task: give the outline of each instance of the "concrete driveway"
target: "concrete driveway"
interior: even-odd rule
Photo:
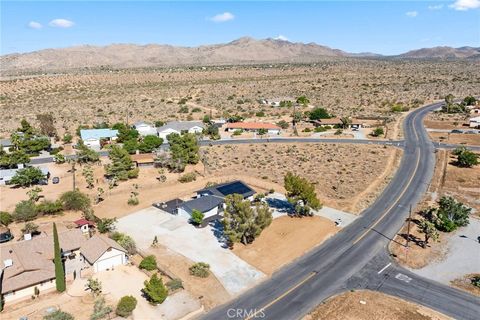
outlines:
[[[154,207],[150,207],[119,219],[116,226],[119,231],[126,233],[133,237],[139,248],[145,250],[149,248],[156,235],[160,243],[170,249],[196,262],[207,262],[210,266],[211,270],[230,294],[236,295],[253,286],[260,280],[264,278],[264,274],[238,257],[226,247],[222,238],[222,232],[220,223],[204,228],[196,228],[188,223],[188,216],[175,216]]]

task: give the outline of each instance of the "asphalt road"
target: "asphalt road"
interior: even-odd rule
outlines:
[[[389,242],[402,226],[407,217],[410,205],[414,207],[426,190],[433,174],[435,162],[435,149],[422,124],[422,119],[428,112],[441,106],[441,102],[415,110],[406,117],[404,125],[405,144],[403,158],[395,176],[374,204],[363,212],[359,218],[323,244],[280,270],[267,280],[226,304],[215,308],[202,318],[207,319],[300,319],[328,297],[347,290],[365,288],[377,290],[427,306],[458,319],[477,319],[480,312],[480,299],[467,293],[442,285],[415,275],[396,265],[389,257],[387,247]]]

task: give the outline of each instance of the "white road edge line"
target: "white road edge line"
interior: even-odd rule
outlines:
[[[389,263],[379,271],[378,270],[377,274],[380,274],[388,268],[391,264],[392,263]]]

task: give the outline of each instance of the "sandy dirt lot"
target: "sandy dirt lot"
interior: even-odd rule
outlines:
[[[480,296],[480,288],[472,284],[471,279],[474,276],[480,276],[480,273],[474,273],[472,274],[468,274],[464,276],[454,280],[450,283],[454,286],[462,290],[464,290],[470,293],[475,295]]]
[[[353,145],[345,144],[276,144],[266,143],[258,145],[210,146],[202,149],[205,166],[206,174],[212,176],[228,174],[232,172],[241,172],[246,176],[256,177],[276,185],[274,189],[283,193],[283,177],[287,171],[292,171],[307,178],[316,185],[317,194],[324,204],[336,208],[350,212],[357,213],[369,206],[388,183],[396,170],[402,151],[392,147]]]
[[[454,159],[449,151],[440,150],[437,152],[435,172],[427,193],[421,202],[414,211],[413,220],[420,219],[419,212],[431,206],[435,205],[437,200],[444,195],[450,195],[463,202],[474,209],[472,215],[478,218],[480,215],[480,190],[479,186],[480,176],[480,165],[473,168],[458,168],[451,163]],[[443,259],[448,254],[447,245],[452,237],[458,237],[459,233],[446,233],[440,232],[440,237],[438,242],[430,241],[429,245],[425,250],[412,241],[407,253],[405,248],[407,229],[406,223],[390,245],[390,250],[397,255],[397,259],[401,264],[405,264],[412,268],[421,268],[433,261],[438,261]],[[419,233],[416,224],[412,222],[411,227],[411,234],[414,239],[423,239],[423,234]]]
[[[432,140],[438,142],[452,144],[460,144],[476,146],[480,145],[480,134],[473,134],[455,133],[433,132],[429,132],[429,135]]]
[[[266,229],[262,233],[252,244],[247,245],[239,244],[235,244],[233,252],[241,258],[257,268],[266,274],[270,275],[284,265],[291,262],[305,253],[314,247],[320,244],[338,231],[333,222],[319,216],[299,218],[284,216],[273,220],[272,224]]]
[[[451,318],[425,307],[387,295],[370,291],[356,291],[354,292],[349,292],[330,298],[319,306],[310,314],[306,316],[303,320],[404,320],[446,320]]]

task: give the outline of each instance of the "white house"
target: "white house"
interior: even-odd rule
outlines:
[[[13,145],[11,139],[0,139],[0,146],[2,149],[4,151],[8,153]]]
[[[53,248],[54,244],[52,235],[44,235],[27,240],[8,243],[0,246],[0,264],[1,272],[0,282],[1,294],[7,303],[31,298],[37,290],[40,294],[55,290],[55,279],[54,252]],[[126,250],[112,240],[103,235],[95,236],[89,239],[79,228],[58,233],[64,265],[66,278],[73,279],[90,270],[94,272],[110,269],[127,262]]]
[[[480,128],[480,116],[478,117],[470,118],[469,121],[469,127],[472,128]]]
[[[155,127],[152,125],[148,123],[141,121],[140,122],[136,122],[133,126],[133,128],[137,130],[139,132],[140,136],[157,135],[157,131]]]
[[[80,130],[81,138],[86,146],[92,149],[97,150],[101,150],[101,140],[114,141],[117,139],[118,134],[118,130],[113,130],[108,128],[106,129],[84,129]]]
[[[11,179],[16,175],[17,171],[24,168],[23,164],[19,164],[17,169],[0,169],[0,185],[4,185],[8,184]],[[49,179],[50,175],[49,169],[46,167],[38,167],[41,171],[47,181]]]
[[[194,210],[198,210],[204,214],[204,219],[210,218],[217,215],[223,207],[224,199],[220,197],[211,195],[197,198],[187,201],[183,202],[178,208],[178,214],[191,215]]]
[[[181,134],[186,132],[191,133],[201,133],[206,126],[201,122],[187,121],[173,121],[168,123],[161,127],[157,128],[158,136],[166,142],[168,134],[174,133]]]
[[[238,130],[248,131],[253,132],[258,132],[261,130],[266,130],[267,133],[271,135],[276,135],[280,134],[281,128],[278,126],[270,123],[262,122],[237,122],[233,123],[227,123],[225,126],[225,130],[228,132],[234,132]]]

